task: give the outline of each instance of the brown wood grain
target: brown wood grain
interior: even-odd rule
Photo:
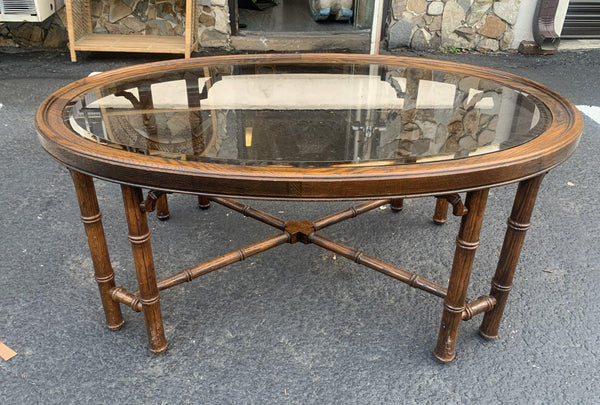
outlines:
[[[271,55],[238,55],[160,62],[115,70],[80,80],[56,92],[41,105],[36,115],[36,124],[41,144],[54,158],[73,169],[112,181],[164,190],[213,195],[298,199],[341,199],[419,196],[456,192],[516,182],[542,173],[566,160],[576,148],[582,129],[582,118],[572,103],[549,88],[524,78],[491,69],[443,61],[403,57],[327,54],[310,54],[288,55],[275,54]],[[548,129],[538,137],[519,146],[498,152],[454,160],[404,165],[371,166],[367,165],[348,165],[324,168],[300,168],[280,166],[242,166],[194,161],[185,161],[137,154],[105,147],[82,138],[65,124],[62,113],[69,101],[81,93],[105,84],[163,72],[182,72],[187,69],[234,63],[240,64],[289,63],[376,63],[400,66],[413,66],[481,77],[530,94],[544,102],[551,112],[552,120]]]

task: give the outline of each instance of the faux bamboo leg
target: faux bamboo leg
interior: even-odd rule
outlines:
[[[205,195],[198,195],[198,207],[201,209],[205,210],[210,208],[210,199]]]
[[[439,225],[441,225],[447,222],[447,215],[449,203],[446,199],[442,198],[436,198],[436,205],[434,214],[433,218],[433,222]]]
[[[520,182],[518,187],[504,240],[497,267],[492,283],[490,295],[497,299],[497,304],[491,311],[486,312],[480,328],[481,335],[487,339],[493,339],[497,338],[500,323],[509,293],[512,287],[512,282],[526,233],[530,225],[530,220],[539,188],[544,175],[542,175]]]
[[[95,279],[98,285],[106,319],[107,327],[112,330],[118,330],[124,323],[120,307],[118,303],[112,300],[109,291],[115,287],[114,274],[110,260],[94,185],[93,180],[90,176],[75,171],[71,171],[74,184],[79,203],[81,214],[81,219],[84,225],[88,241],[89,248],[94,268],[95,275]]]
[[[142,306],[149,344],[149,350],[156,353],[163,352],[167,347],[167,342],[164,333],[160,304],[160,297],[157,285],[150,240],[150,232],[148,227],[146,214],[142,210],[140,206],[143,200],[142,190],[137,187],[122,185],[122,193],[129,232],[129,238],[132,248]]]
[[[476,249],[479,245],[479,236],[489,189],[468,192],[465,204],[469,212],[462,217],[460,229],[456,242],[456,249],[449,282],[447,295],[444,301],[444,308],[436,347],[433,355],[442,362],[450,362],[455,356],[454,351],[459,328],[465,306],[466,295]]]
[[[156,202],[156,215],[158,219],[162,221],[166,220],[170,217],[167,194],[162,194],[158,199]]]
[[[402,211],[403,207],[403,199],[401,198],[395,198],[397,199],[392,199],[390,203],[390,207],[392,211],[397,212]]]

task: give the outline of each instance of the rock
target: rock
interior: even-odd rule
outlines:
[[[408,0],[407,7],[407,9],[417,14],[420,14],[425,13],[428,7],[427,2],[426,0]]]
[[[410,41],[412,36],[413,22],[407,19],[403,18],[398,21],[390,28],[388,41],[388,45],[390,49],[401,47],[406,47],[410,46]]]
[[[167,2],[156,3],[156,10],[157,18],[163,19],[169,21],[174,24],[178,24],[184,21],[184,17],[179,13],[175,9],[174,4]]]
[[[449,47],[453,46],[459,48],[465,49],[469,49],[474,48],[474,41],[469,41],[463,37],[458,35],[457,34],[453,32],[453,33],[449,34],[447,38],[447,42],[445,46],[445,47]]]
[[[230,34],[230,27],[228,14],[225,10],[221,8],[214,9],[215,19],[215,30],[221,33],[226,34]]]
[[[412,145],[411,151],[413,155],[421,155],[428,151],[431,143],[431,140],[427,139],[420,139],[413,142]]]
[[[146,24],[140,21],[139,20],[139,19],[132,15],[130,15],[121,21],[121,23],[135,33],[139,33],[143,32],[146,28]]]
[[[211,0],[211,4],[214,6],[225,7],[226,3],[226,0]]]
[[[200,45],[204,47],[221,47],[227,45],[228,37],[227,35],[222,33],[215,30],[205,29],[202,33],[200,37]]]
[[[166,122],[170,135],[172,139],[178,137],[183,133],[187,133],[190,129],[189,127],[190,123],[189,116],[184,113],[176,113]]]
[[[125,4],[122,0],[109,0],[109,16],[108,20],[110,23],[114,23],[124,18],[132,13],[132,9]]]
[[[403,130],[400,135],[399,138],[403,140],[416,140],[420,138],[422,133],[421,129],[414,123],[406,123],[404,126]]]
[[[496,130],[499,119],[499,115],[495,115],[488,123],[486,127],[486,129],[493,131],[495,131]]]
[[[477,139],[477,142],[479,146],[485,146],[490,144],[494,141],[495,137],[495,131],[489,130],[483,130],[479,135]]]
[[[475,150],[478,146],[477,142],[473,137],[469,136],[464,136],[459,140],[458,145],[460,150],[469,152]]]
[[[444,143],[447,139],[448,135],[448,131],[445,125],[441,124],[439,124],[436,130],[435,139],[435,143],[437,144]]]
[[[96,18],[101,16],[103,12],[104,4],[100,1],[94,1],[90,2],[90,12],[92,17],[96,17]]]
[[[442,16],[435,16],[429,26],[430,33],[431,32],[440,31],[442,26]]]
[[[479,88],[479,84],[481,80],[480,78],[472,76],[468,76],[464,78],[459,82],[458,83],[458,89],[466,94],[469,94],[470,89],[477,89]]]
[[[460,27],[455,30],[454,33],[470,42],[474,40],[475,33],[474,29],[472,27],[468,27],[464,26],[466,27]]]
[[[205,27],[214,27],[215,23],[215,17],[211,15],[203,13],[202,13],[199,18],[199,23]]]
[[[480,22],[483,18],[492,5],[492,0],[484,0],[482,1],[475,1],[471,6],[466,16],[466,22],[469,26],[473,26]]]
[[[458,140],[459,140],[458,136],[450,136],[445,143],[443,148],[444,152],[449,153],[454,153],[458,151]]]
[[[148,20],[152,20],[156,19],[156,6],[154,2],[140,1],[136,6],[133,13],[140,21],[145,22]]]
[[[479,128],[479,117],[477,109],[469,109],[464,116],[462,121],[464,133],[470,135],[475,135]]]
[[[175,31],[173,26],[169,21],[163,20],[158,19],[156,20],[151,20],[147,21],[146,26],[146,35],[175,36]]]
[[[43,44],[44,47],[55,48],[63,48],[67,46],[68,40],[68,36],[67,32],[65,28],[55,24],[52,24],[46,35]]]
[[[435,33],[432,38],[430,42],[430,48],[432,49],[436,49],[436,50],[441,48],[441,38],[439,34],[437,33]]]
[[[503,20],[512,25],[514,25],[516,22],[519,10],[520,2],[522,0],[502,0],[498,1],[495,1],[493,5],[493,10],[495,14]]]
[[[463,8],[455,1],[448,1],[445,6],[442,17],[441,37],[442,43],[442,47],[451,46],[455,46],[450,36],[460,25],[462,25],[465,17],[465,13]]]
[[[113,34],[132,34],[133,32],[134,31],[124,25],[120,24],[112,23],[108,23],[108,22],[104,24],[104,27],[108,33]],[[98,31],[93,31],[96,32]]]
[[[497,39],[501,38],[504,34],[507,28],[506,23],[499,18],[491,14],[487,16],[485,24],[480,28],[478,29],[477,33],[489,38],[493,38]]]
[[[513,47],[514,34],[512,30],[508,30],[510,31],[506,31],[499,44],[501,50],[505,51],[506,50],[512,49]]]
[[[402,110],[401,114],[402,122],[407,123],[414,121],[417,111],[415,108],[409,108],[411,109],[406,109]]]
[[[417,50],[424,50],[429,49],[429,43],[432,37],[432,36],[426,29],[422,28],[414,32],[411,42],[411,48]]]
[[[61,7],[56,13],[61,22],[60,25],[64,27],[68,26],[67,25],[66,8],[67,7]]]
[[[451,136],[455,136],[459,137],[463,135],[463,125],[461,121],[455,121],[450,123],[447,127],[448,134]]]
[[[473,2],[473,0],[457,0],[458,4],[462,7],[465,12],[467,12],[470,8]]]
[[[0,36],[0,47],[18,47],[18,45],[13,39]]]
[[[436,139],[436,134],[438,129],[438,125],[436,122],[428,121],[416,121],[416,123],[420,128],[422,131],[422,138],[430,139],[432,140]]]
[[[186,7],[186,0],[170,0],[173,1],[173,10],[180,16],[185,20],[184,16]]]
[[[409,0],[392,0],[392,4],[391,4],[393,15],[394,20],[399,20],[402,16],[402,15],[407,9],[407,1]]]
[[[107,29],[104,24],[106,24],[106,22],[102,20],[99,19],[94,27],[92,31],[94,33],[105,34],[109,33]]]
[[[480,40],[478,44],[478,49],[482,50],[493,51],[498,51],[499,49],[499,45],[498,40],[490,38],[483,38],[485,39]]]
[[[44,32],[40,26],[34,24],[25,23],[12,30],[13,39],[16,43],[21,44],[28,46],[41,46],[44,38]]]
[[[444,6],[443,2],[439,1],[434,1],[430,3],[427,9],[427,14],[434,16],[441,15],[442,15],[444,7]]]

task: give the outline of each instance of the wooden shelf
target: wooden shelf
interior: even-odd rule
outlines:
[[[95,51],[99,50],[111,52],[135,52],[158,53],[168,53],[181,54],[185,53],[185,38],[174,36],[140,35],[106,34],[86,34],[75,42],[75,50],[82,51]]]
[[[92,0],[65,0],[65,6],[67,18],[67,31],[68,31],[71,60],[76,62],[76,51],[136,52],[145,53],[158,53],[183,54],[186,58],[190,58],[192,50],[197,50],[198,45],[197,30],[198,32],[197,0],[186,0],[185,31],[183,36],[168,36],[129,34],[98,34],[92,32],[92,23],[89,2]]]

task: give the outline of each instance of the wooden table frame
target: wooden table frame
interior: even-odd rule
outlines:
[[[464,207],[458,194],[438,197],[433,221],[440,224],[446,222],[447,200],[453,201],[454,214],[462,216],[450,278],[447,288],[413,273],[380,260],[350,247],[317,234],[320,230],[388,204],[394,212],[401,210],[403,199],[384,199],[368,201],[315,221],[286,221],[229,198],[203,196],[202,201],[212,201],[280,230],[276,235],[189,268],[157,281],[154,266],[146,212],[155,210],[155,205],[146,201],[165,201],[160,193],[149,194],[145,202],[141,187],[122,185],[122,192],[139,289],[133,292],[116,286],[101,220],[101,216],[92,177],[75,171],[71,171],[81,211],[81,219],[84,224],[108,328],[117,331],[124,323],[119,304],[123,304],[144,315],[150,351],[157,353],[163,352],[167,347],[160,306],[160,292],[286,243],[311,243],[396,279],[413,287],[444,299],[442,320],[434,355],[441,362],[450,362],[455,356],[455,345],[461,321],[471,320],[477,314],[486,313],[479,331],[488,341],[497,338],[500,323],[521,250],[543,174],[520,182],[517,191],[490,294],[469,301],[466,296],[484,214],[489,188],[468,192]]]
[[[434,356],[442,362],[449,362],[455,357],[455,345],[460,323],[480,313],[485,313],[480,329],[481,335],[489,340],[496,338],[540,184],[545,174],[568,158],[576,148],[582,129],[582,118],[569,101],[546,87],[520,77],[488,69],[446,62],[408,58],[356,55],[250,55],[208,58],[186,61],[162,62],[117,70],[81,80],[55,93],[38,110],[36,121],[40,142],[52,156],[71,169],[107,322],[108,329],[119,329],[123,324],[120,303],[143,313],[151,352],[162,352],[167,348],[160,307],[160,291],[177,285],[285,243],[311,243],[444,299],[442,319]],[[308,168],[270,167],[267,173],[259,167],[159,159],[104,147],[81,138],[66,126],[61,112],[74,96],[108,82],[141,74],[240,61],[244,63],[366,63],[399,64],[474,74],[526,92],[543,101],[551,112],[551,123],[544,133],[526,143],[506,150],[465,159],[394,166],[363,166],[335,168]],[[402,209],[402,198],[438,196],[434,222],[443,224],[450,201],[454,214],[462,216],[449,282],[447,288],[320,235],[317,231],[387,204],[395,211]],[[274,236],[184,270],[162,280],[156,280],[146,214],[157,206],[163,217],[168,217],[168,207],[162,193],[171,191],[202,195],[199,203],[206,208],[211,200],[278,229]],[[490,293],[474,300],[468,300],[466,295],[488,194],[489,188],[519,182]],[[92,177],[118,182],[121,186],[139,290],[131,292],[116,285],[109,257]],[[351,208],[314,221],[286,221],[238,202],[231,197],[303,200],[367,200]],[[142,186],[154,190],[144,200]],[[464,206],[459,196],[459,192],[467,192]]]

